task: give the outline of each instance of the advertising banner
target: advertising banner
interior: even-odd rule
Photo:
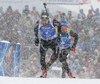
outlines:
[[[91,3],[91,0],[43,0],[43,2],[48,3],[52,3],[65,4],[87,4]]]
[[[0,42],[0,76],[5,76],[14,77],[18,77],[19,71],[19,61],[20,63],[19,58],[19,56],[20,52],[19,54],[20,46],[19,44],[11,44],[7,42]]]

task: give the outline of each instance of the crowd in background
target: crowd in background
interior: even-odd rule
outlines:
[[[67,60],[71,70],[74,75],[78,78],[100,78],[100,15],[99,8],[98,8],[94,10],[92,6],[91,5],[91,9],[89,10],[87,15],[85,14],[83,9],[80,9],[79,12],[81,13],[77,14],[77,17],[73,16],[72,11],[64,12],[58,10],[54,16],[52,13],[51,14],[48,8],[47,10],[49,14],[49,17],[55,19],[60,22],[60,21],[64,20],[67,22],[68,26],[68,28],[72,29],[74,32],[78,33],[79,38],[77,46],[75,52],[71,52],[69,57]],[[20,76],[25,77],[36,77],[37,73],[38,75],[40,71],[40,60],[39,49],[34,44],[34,26],[37,20],[39,20],[41,16],[35,7],[34,6],[32,10],[29,10],[29,6],[27,5],[26,5],[21,14],[19,11],[20,10],[13,10],[13,9],[10,5],[4,13],[2,6],[1,8],[0,6],[0,40],[6,40],[14,44],[19,43],[21,44],[20,55]],[[61,69],[61,65],[59,61],[58,60],[52,65],[55,67],[60,67]],[[49,52],[47,53],[46,60],[48,62],[52,51],[49,48]],[[73,41],[74,39],[75,38],[70,39]],[[56,74],[55,76],[57,77],[57,74],[55,73]],[[43,12],[44,10],[40,11]]]

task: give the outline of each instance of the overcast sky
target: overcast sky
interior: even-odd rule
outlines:
[[[4,12],[9,5],[11,5],[13,7],[14,11],[15,9],[19,9],[20,12],[22,12],[22,9],[23,11],[25,5],[29,5],[30,10],[32,10],[32,7],[35,6],[36,6],[37,10],[40,11],[45,8],[43,8],[43,3],[42,5],[41,0],[0,0],[0,5],[2,8],[3,6]],[[88,8],[89,10],[91,7],[91,5],[95,8],[93,9],[100,8],[100,4],[99,6],[100,2],[98,3],[97,4],[97,0],[91,0],[91,4],[83,5],[50,5],[46,6],[51,10],[49,11],[53,14],[55,14],[57,10],[59,10],[63,11],[70,10],[74,12],[79,13],[79,9],[84,9],[84,11],[87,15],[88,12]]]

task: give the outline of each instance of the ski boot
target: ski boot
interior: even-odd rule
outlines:
[[[67,73],[70,79],[71,78],[77,78],[75,77],[74,77],[70,71],[68,72],[70,73]]]
[[[41,74],[40,78],[46,78],[47,76],[47,71],[43,69],[42,72],[42,76]]]

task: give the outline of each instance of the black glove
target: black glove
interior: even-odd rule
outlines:
[[[61,40],[60,36],[57,37],[57,42],[60,42]]]
[[[35,39],[35,44],[37,47],[39,43],[39,39]]]

